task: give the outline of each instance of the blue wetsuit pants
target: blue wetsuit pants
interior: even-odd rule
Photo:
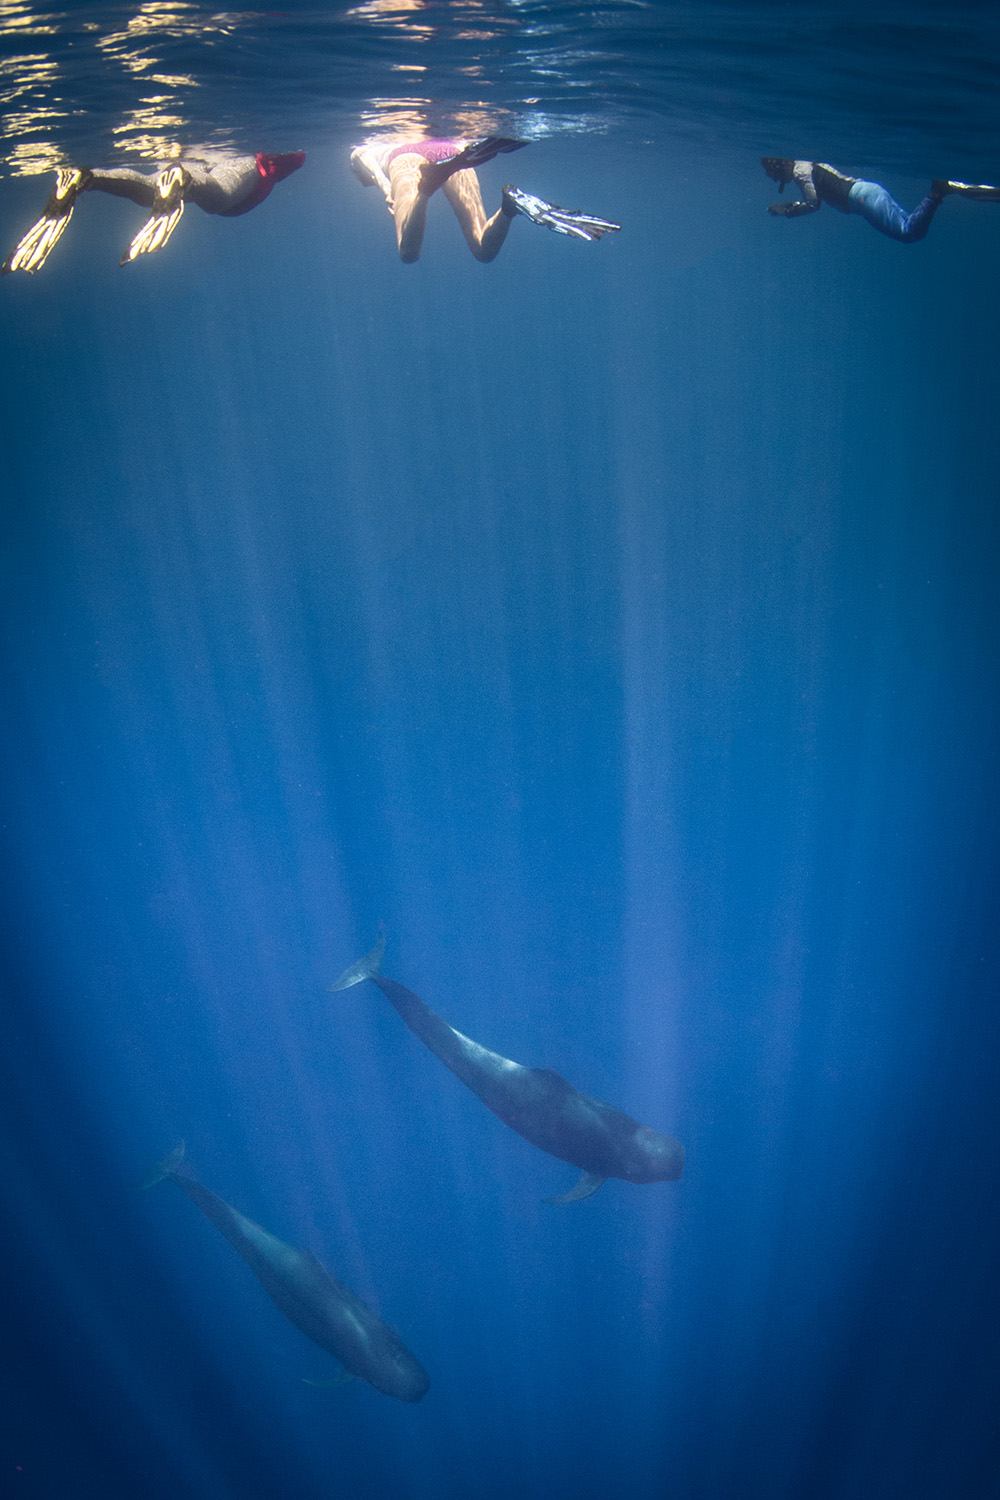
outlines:
[[[847,212],[861,215],[878,231],[899,242],[917,242],[926,235],[940,200],[928,195],[911,213],[907,214],[882,185],[858,179],[850,188],[847,205]]]

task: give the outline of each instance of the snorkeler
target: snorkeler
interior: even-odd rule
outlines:
[[[427,203],[439,186],[444,190],[474,257],[481,262],[493,261],[505,241],[511,222],[519,214],[556,232],[591,241],[621,228],[619,224],[591,215],[567,210],[508,185],[503,188],[501,208],[487,219],[475,168],[499,155],[520,149],[529,143],[496,136],[474,140],[425,138],[412,139],[396,137],[374,139],[351,151],[351,168],[365,186],[379,186],[395,222],[400,259],[409,264],[418,260],[425,230]]]
[[[941,179],[932,180],[930,191],[911,213],[907,213],[880,184],[844,175],[828,164],[792,159],[762,158],[762,165],[768,176],[779,183],[779,194],[788,182],[794,182],[801,194],[801,201],[773,202],[768,207],[769,214],[792,218],[815,212],[825,203],[841,212],[863,216],[877,231],[906,244],[925,237],[939,205],[945,196],[953,194],[983,201],[1000,202],[1000,188]]]
[[[119,263],[123,265],[140,255],[157,251],[166,244],[190,201],[207,213],[234,218],[250,211],[267,197],[275,185],[304,164],[305,152],[274,154],[259,152],[254,157],[220,153],[186,156],[154,173],[143,173],[131,168],[88,169],[62,168],[57,173],[57,184],[42,214],[0,268],[0,274],[21,270],[32,273],[40,269],[67,226],[81,192],[96,191],[127,198],[152,212],[128,247]]]

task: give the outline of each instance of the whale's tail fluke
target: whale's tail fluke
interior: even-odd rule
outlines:
[[[148,1189],[165,1179],[173,1175],[182,1162],[185,1152],[185,1143],[182,1139],[179,1144],[154,1164],[134,1186],[138,1190]]]
[[[382,960],[385,952],[386,942],[384,933],[380,933],[376,942],[369,952],[346,969],[336,981],[328,987],[331,992],[343,990],[372,978],[380,973]]]

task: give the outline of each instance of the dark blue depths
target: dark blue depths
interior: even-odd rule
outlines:
[[[397,263],[385,210],[350,179],[341,149],[321,151],[256,214],[232,225],[189,214],[166,252],[120,272],[115,260],[133,229],[129,205],[86,201],[43,274],[3,284],[5,788],[5,1109],[10,1314],[4,1484],[20,1496],[449,1497],[970,1497],[996,1494],[996,1144],[997,341],[1000,211],[947,201],[924,245],[901,248],[834,214],[776,225],[755,160],[633,146],[623,179],[613,142],[533,146],[520,174],[530,190],[624,220],[619,240],[578,246],[517,222],[496,265],[476,266],[437,201],[419,266]],[[681,1184],[606,1185],[592,1201],[557,1210],[541,1202],[573,1177],[505,1130],[411,1038],[375,991],[323,992],[385,922],[393,973],[485,1046],[563,1074],[686,1144]],[[332,1373],[177,1194],[129,1196],[125,1185],[182,1134],[197,1174],[281,1237],[309,1249],[399,1332],[433,1380],[420,1408],[302,1383]],[[31,219],[34,183],[4,190],[5,233]]]

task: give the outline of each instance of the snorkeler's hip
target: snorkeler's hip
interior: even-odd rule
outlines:
[[[445,161],[458,154],[466,143],[462,140],[431,138],[401,144],[389,152],[386,158],[386,168],[404,156],[413,156],[424,162],[435,164]]]

